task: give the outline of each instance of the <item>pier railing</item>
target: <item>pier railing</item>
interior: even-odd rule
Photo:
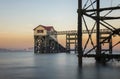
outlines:
[[[53,32],[49,32],[50,35],[59,35],[72,34],[76,34],[77,32],[77,30],[71,30],[67,31],[61,31]],[[94,33],[98,32],[95,30],[91,31],[93,30],[82,30],[83,35],[84,34],[87,34],[89,32]],[[112,31],[108,29],[100,29],[100,32],[103,33],[103,32],[106,33],[111,33]]]

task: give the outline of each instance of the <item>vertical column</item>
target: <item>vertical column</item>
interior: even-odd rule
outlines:
[[[70,34],[68,34],[69,36],[68,38],[69,42],[69,48],[68,46],[69,50],[69,54],[70,53],[71,47],[70,46]]]
[[[49,35],[46,35],[45,38],[46,46],[45,44],[45,49],[46,53],[50,53],[50,48],[49,39]]]
[[[112,36],[110,36],[109,48],[109,53],[112,54]]]
[[[70,53],[70,34],[66,34],[66,49],[67,53]]]
[[[77,49],[76,47],[77,43],[77,39],[76,41],[77,37],[75,32],[75,46],[74,44],[75,48],[75,53],[77,53]]]
[[[47,36],[46,34],[44,41],[45,42],[44,46],[45,44],[44,49],[44,53],[48,53],[47,50]]]
[[[59,44],[57,36],[57,35],[56,33],[57,44],[56,42],[57,48],[57,53],[59,53]]]
[[[96,53],[97,56],[96,61],[100,61],[99,55],[101,54],[101,50],[100,41],[100,22],[99,24],[100,20],[100,11],[99,13],[100,5],[100,0],[96,0],[96,6],[97,10],[96,15],[97,19],[96,20],[96,32],[97,30],[96,34],[97,32],[96,36],[96,40],[97,44],[96,42],[97,46]]]
[[[68,44],[67,33],[66,36],[66,51],[68,54]]]
[[[34,36],[34,53],[37,53],[36,46],[36,36]]]
[[[83,53],[82,48],[82,0],[78,0],[78,37],[77,35],[78,39],[78,62],[79,66],[82,66],[82,57]]]

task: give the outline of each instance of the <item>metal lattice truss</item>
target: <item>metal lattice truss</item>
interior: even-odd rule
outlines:
[[[118,5],[113,5],[109,7],[101,6],[101,3],[105,1],[113,1],[111,0],[78,0],[79,2],[78,11],[78,31],[78,35],[80,35],[83,33],[79,33],[82,30],[79,30],[80,29],[88,30],[87,31],[88,37],[86,41],[83,40],[82,37],[79,36],[78,39],[81,38],[82,42],[84,41],[85,43],[84,45],[80,46],[81,42],[78,40],[79,45],[77,46],[79,47],[78,51],[80,51],[82,48],[83,55],[87,55],[88,54],[92,51],[95,50],[95,51],[100,53],[101,51],[101,46],[100,48],[101,44],[102,44],[107,40],[111,39],[113,35],[115,35],[119,37],[120,35],[120,25],[116,27],[117,26],[112,25],[110,20],[118,20],[116,21],[120,20],[120,14],[119,12],[117,16],[114,16],[113,12],[115,11],[119,11],[120,10],[120,6],[119,2]],[[110,31],[109,36],[108,36],[103,40],[101,42],[100,38],[101,32],[100,34],[100,29],[103,29],[104,28]],[[95,29],[97,32],[95,37],[96,39],[96,43],[94,43],[92,35],[94,32]],[[119,44],[120,44],[120,40],[117,41],[119,42],[116,42],[113,46],[112,44],[112,48]],[[87,47],[88,47],[89,44],[87,43],[90,43],[92,47],[88,50]],[[81,25],[79,24],[82,23]],[[85,50],[87,49],[87,51]],[[93,22],[90,22],[91,21]],[[113,39],[114,41],[114,38]]]

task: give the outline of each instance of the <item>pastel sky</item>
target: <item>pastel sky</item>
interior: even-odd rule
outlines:
[[[54,26],[55,29],[59,31],[64,30],[71,30],[77,29],[77,1],[79,0],[0,0],[0,48],[20,49],[29,48],[29,47],[33,47],[33,30],[36,26],[41,25],[49,25]],[[120,3],[120,0],[114,0],[113,4]],[[104,5],[110,5],[107,2],[108,0],[105,0],[105,3],[101,4]],[[109,0],[110,1],[112,0]]]
[[[76,21],[77,21],[76,17],[77,13],[76,14],[77,8],[77,0],[0,0],[0,48],[13,48],[19,49],[19,48],[23,49],[24,48],[33,47],[33,28],[41,24],[44,25],[48,25],[55,26],[53,27],[57,30],[61,30],[76,29]]]

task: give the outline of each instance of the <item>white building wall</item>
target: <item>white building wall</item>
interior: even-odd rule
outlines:
[[[46,32],[45,28],[41,27],[37,27],[34,31],[34,35],[38,35],[45,36],[47,35],[47,30]],[[43,33],[38,33],[38,30],[43,30]]]
[[[44,27],[40,26],[38,26],[38,27],[34,29],[34,35],[37,36],[42,36],[50,35],[50,36],[52,38],[57,41],[57,35],[51,35],[50,34],[50,32],[54,32],[56,30],[52,29],[51,30],[51,31],[47,31]],[[38,33],[38,30],[43,30],[43,33]]]

